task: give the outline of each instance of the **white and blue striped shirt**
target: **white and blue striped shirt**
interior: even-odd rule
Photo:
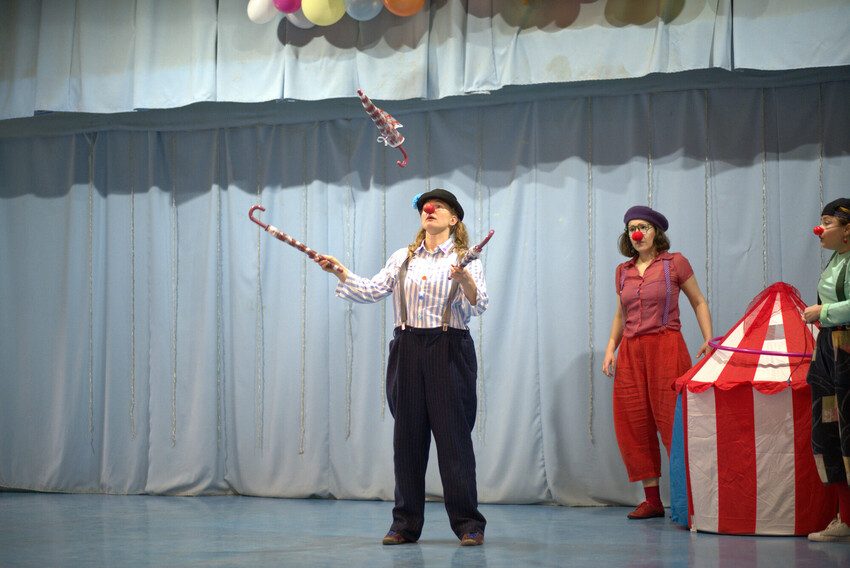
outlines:
[[[453,281],[449,278],[451,266],[457,264],[457,255],[454,251],[454,239],[450,238],[432,252],[428,252],[423,244],[417,248],[409,264],[405,284],[405,296],[407,308],[407,326],[419,328],[436,328],[441,326],[444,307]],[[335,289],[336,296],[358,303],[374,303],[395,292],[394,300],[395,326],[401,326],[400,299],[397,289],[399,271],[407,256],[407,248],[401,248],[391,255],[383,269],[371,279],[349,273],[345,283],[340,282]],[[477,287],[477,302],[473,307],[459,287],[452,306],[449,327],[467,329],[471,317],[483,314],[489,302],[481,260],[474,260],[466,268],[470,273]]]

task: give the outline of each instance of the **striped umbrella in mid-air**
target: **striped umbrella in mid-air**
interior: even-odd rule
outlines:
[[[381,135],[376,141],[382,142],[387,146],[397,148],[402,152],[403,160],[396,161],[399,167],[405,167],[408,162],[408,156],[402,145],[405,140],[404,136],[397,130],[403,126],[389,114],[376,106],[372,102],[362,89],[358,89],[357,93],[364,108],[377,127]]]

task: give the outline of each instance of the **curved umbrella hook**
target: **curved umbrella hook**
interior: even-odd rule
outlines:
[[[403,168],[404,167],[408,164],[408,156],[406,152],[403,148],[402,146],[398,146],[398,148],[401,152],[403,156],[403,160],[397,160],[397,162],[396,162],[398,166]]]
[[[255,210],[265,211],[264,207],[260,205],[253,205],[249,210],[248,215],[249,219],[258,225],[265,230],[268,230],[269,225],[264,223],[258,219],[253,216]]]

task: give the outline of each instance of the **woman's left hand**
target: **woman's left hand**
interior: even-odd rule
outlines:
[[[819,320],[820,318],[822,306],[820,305],[813,305],[806,307],[803,314],[804,320],[808,323],[813,323]]]
[[[697,358],[698,359],[708,354],[712,349],[708,344],[708,340],[706,340],[702,345],[698,351],[696,356]]]
[[[450,268],[450,273],[449,278],[459,283],[464,295],[472,306],[477,304],[477,288],[475,281],[470,272],[453,264]]]

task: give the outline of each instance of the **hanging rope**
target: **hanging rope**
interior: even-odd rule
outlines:
[[[171,349],[172,363],[171,408],[171,445],[175,448],[177,437],[177,385],[178,377],[177,364],[178,360],[177,351],[179,292],[179,251],[178,212],[176,196],[177,190],[177,185],[175,177],[176,161],[176,135],[172,134],[169,138],[169,167],[172,187],[171,198],[172,278],[172,320]]]
[[[223,456],[223,469],[224,479],[229,479],[229,461],[227,437],[227,405],[225,404],[226,396],[226,384],[224,368],[225,366],[224,334],[223,325],[223,246],[221,232],[219,233],[219,247],[220,253],[219,260],[219,264],[222,268],[219,286],[222,295],[219,299],[219,313],[222,319],[221,324],[220,346],[218,355],[221,368],[221,403],[219,407],[221,414],[221,449]],[[232,180],[232,173],[228,167],[226,180]],[[219,208],[219,217],[223,219],[223,211],[221,205]],[[219,188],[219,203],[222,203],[221,188]],[[223,131],[226,142],[228,130]]]
[[[86,134],[88,146],[88,181],[87,214],[88,227],[87,236],[88,298],[89,325],[88,334],[89,351],[88,372],[88,422],[92,454],[95,455],[94,438],[94,387],[93,383],[94,365],[94,340],[93,273],[93,219],[94,183],[93,179],[94,173],[94,147],[96,142],[97,134]]]
[[[648,190],[647,199],[648,206],[651,208],[653,204],[654,177],[653,172],[653,140],[654,136],[653,129],[653,96],[651,92],[648,96],[648,109],[647,146],[647,186]]]
[[[255,327],[255,447],[262,451],[264,444],[264,322],[262,279],[262,231],[257,229],[256,258]],[[256,130],[255,153],[256,188],[257,202],[262,204],[262,192],[264,185],[266,163],[261,154],[261,149],[264,145],[261,139],[262,128],[258,126]]]
[[[300,379],[300,417],[299,454],[303,456],[305,449],[306,425],[306,331],[307,311],[306,307],[307,301],[307,256],[302,256],[302,279],[301,302],[301,348]],[[302,157],[302,234],[306,235],[309,225],[307,169],[308,152],[306,131],[303,136]]]
[[[763,249],[762,253],[763,269],[763,289],[767,288],[768,278],[768,246],[767,223],[767,150],[766,127],[766,112],[765,91],[764,87],[761,91],[762,121],[762,239]]]
[[[387,212],[386,203],[387,181],[387,173],[386,160],[380,160],[382,172],[382,188],[381,203],[382,211],[381,218],[382,254],[381,258],[387,259]],[[387,368],[387,335],[386,331],[387,311],[387,302],[381,302],[381,346],[382,360],[381,371]],[[380,388],[381,412],[381,420],[385,418],[387,404],[386,393],[386,373],[382,371],[379,382]]]
[[[431,114],[429,111],[425,116],[425,133],[426,173],[425,178],[426,184],[426,192],[431,190]]]
[[[818,177],[819,199],[819,211],[822,211],[824,206],[824,149],[825,142],[823,112],[823,83],[818,83],[818,135],[819,139],[818,152]],[[825,250],[820,247],[820,255],[821,267],[825,267]]]
[[[482,111],[479,107],[476,113],[476,144],[477,156],[475,178],[476,214],[476,235],[482,235],[486,231],[483,217],[484,203],[483,192],[481,180],[484,164],[484,148]],[[477,394],[478,406],[476,424],[476,432],[479,442],[484,442],[486,427],[486,395],[484,365],[480,365],[477,380]],[[483,346],[484,342],[484,323],[482,314],[477,318],[478,332],[478,341],[476,346],[478,362],[484,360]],[[485,226],[489,228],[489,224]]]
[[[216,188],[216,312],[216,434],[217,448],[220,452],[222,448],[223,410],[223,371],[224,365],[223,298],[223,267],[222,236],[223,232],[222,221],[222,190],[220,184]],[[221,135],[221,131],[217,131],[217,137]]]
[[[706,295],[709,305],[712,305],[712,242],[711,229],[712,225],[710,184],[711,174],[711,158],[709,120],[709,104],[708,91],[703,89],[704,105],[705,157],[704,164],[704,198],[705,220],[705,263],[706,285]]]
[[[135,156],[133,150],[133,143],[134,137],[133,133],[128,133],[128,160],[130,204],[130,229],[129,233],[130,263],[130,382],[129,386],[130,391],[129,415],[131,434],[131,439],[135,440],[137,435],[135,415],[136,399],[136,347],[135,334],[136,330],[135,313],[136,305],[135,296],[136,270],[135,257],[135,191],[134,178],[136,170]]]
[[[353,190],[351,179],[353,152],[353,143],[350,129],[351,125],[349,120],[349,128],[346,140],[347,144],[348,188],[345,198],[345,209],[344,213],[346,225],[345,259],[346,265],[352,269],[355,273],[353,259],[354,228],[355,224],[354,219]],[[353,334],[352,324],[353,316],[353,302],[346,302],[345,326],[346,332],[346,441],[351,437],[353,369],[354,363]]]
[[[587,131],[587,196],[586,213],[588,244],[588,350],[589,354],[588,365],[589,409],[587,426],[589,439],[592,445],[594,444],[593,426],[594,410],[594,398],[595,394],[594,385],[595,357],[594,332],[594,288],[595,284],[594,261],[594,236],[593,217],[594,210],[593,193],[593,115],[592,98],[587,98],[587,107],[588,124]]]

